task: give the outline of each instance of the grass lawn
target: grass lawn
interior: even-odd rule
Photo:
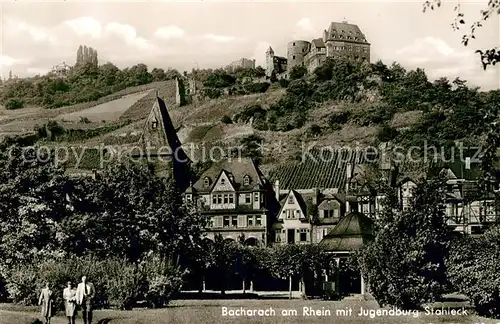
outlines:
[[[90,121],[95,122],[99,122],[103,120],[110,121],[114,121],[118,120],[121,115],[131,106],[139,100],[147,95],[151,91],[149,90],[148,90],[134,94],[130,94],[118,99],[108,102],[97,105],[87,109],[74,112],[66,114],[59,115],[57,119],[62,119],[72,121],[79,121],[83,117],[87,117]]]
[[[313,323],[381,323],[385,324],[396,323],[400,324],[407,323],[483,323],[493,324],[499,321],[485,319],[470,315],[426,315],[422,310],[418,317],[408,316],[381,316],[373,318],[357,316],[361,308],[374,310],[378,309],[375,301],[357,301],[353,300],[333,301],[273,300],[181,300],[172,302],[170,306],[164,309],[123,311],[111,310],[95,310],[94,323],[144,324],[157,323],[194,324],[229,323],[302,323],[306,324]],[[27,324],[38,316],[38,311],[33,308],[27,309],[4,304],[0,306],[0,324]],[[245,309],[259,309],[263,310],[271,308],[275,311],[276,316],[264,317],[255,316],[251,317],[236,317],[222,316],[222,306],[238,310],[241,306]],[[316,310],[330,310],[332,315],[322,316],[303,316],[303,307],[311,307]],[[352,309],[352,316],[343,316],[335,314],[338,309]],[[58,316],[50,322],[54,324],[66,324],[65,318]],[[297,315],[281,316],[282,310],[297,310]],[[83,323],[80,314],[77,318],[77,323]]]

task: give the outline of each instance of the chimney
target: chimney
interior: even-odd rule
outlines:
[[[313,188],[312,204],[315,206],[319,205],[318,204],[319,189],[317,188]]]
[[[277,201],[279,201],[280,191],[280,189],[279,180],[276,180],[274,186],[275,196]]]
[[[471,165],[471,161],[470,157],[466,157],[465,162],[465,168],[466,170],[470,170]]]
[[[324,30],[323,35],[323,41],[326,42],[328,38],[328,34],[327,30]]]

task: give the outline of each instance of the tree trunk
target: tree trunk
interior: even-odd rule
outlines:
[[[300,284],[301,288],[300,286],[301,290],[300,288],[301,292],[301,295],[305,297],[306,294],[305,283],[304,275],[302,275],[301,278],[301,286]]]
[[[289,299],[292,299],[292,275],[289,275]]]
[[[201,281],[199,283],[198,289],[198,293],[201,294],[203,292],[205,284],[205,277],[203,276],[201,276]]]

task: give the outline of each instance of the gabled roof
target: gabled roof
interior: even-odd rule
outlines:
[[[373,239],[373,221],[369,218],[361,213],[357,212],[351,212],[340,220],[338,224],[325,236],[319,244],[324,247],[329,251],[354,251],[359,249],[367,242]]]
[[[276,179],[280,181],[280,188],[285,189],[301,189],[324,188],[336,188],[344,190],[347,179],[347,163],[355,165],[363,162],[366,153],[361,151],[357,152],[341,150],[321,153],[318,151],[310,150],[312,158],[307,155],[305,161],[286,164],[277,167],[270,172],[270,178],[273,183]]]
[[[318,206],[318,210],[331,210],[335,209],[337,203],[338,204],[344,203],[341,200],[335,197],[336,198],[332,198],[324,199]]]
[[[210,191],[212,191],[219,181],[223,176],[228,179],[231,191],[232,191],[236,190],[235,186],[236,184],[234,178],[234,176],[229,172],[223,169],[222,169],[219,174],[215,179],[211,179],[211,181],[213,181],[210,186]],[[202,180],[204,181],[206,177],[205,176]]]
[[[237,191],[250,191],[255,190],[255,186],[258,185],[260,189],[265,185],[266,181],[260,170],[250,158],[240,158],[236,159],[226,159],[216,163],[201,175],[201,176],[192,187],[199,192],[210,192],[220,175],[223,171],[234,178],[233,185]],[[211,184],[208,189],[204,185],[204,180],[206,176],[211,180]],[[246,175],[250,176],[250,181],[249,185],[244,185],[244,176]]]
[[[305,219],[308,219],[308,213],[306,201],[304,199],[301,194],[294,190],[291,190],[282,201],[280,211],[279,209],[278,219],[282,218],[282,214],[284,206],[286,205],[288,200],[290,196],[294,197],[295,202],[298,204],[299,208],[304,216]]]
[[[318,39],[313,39],[312,42],[316,48],[325,48],[325,44],[322,38],[316,38]]]
[[[338,23],[340,22],[331,22],[328,31],[328,39],[332,39],[336,40],[336,39],[356,41],[359,42],[368,43],[365,36],[357,25],[344,22]],[[346,38],[351,36],[351,39]],[[342,36],[342,38],[339,37]]]

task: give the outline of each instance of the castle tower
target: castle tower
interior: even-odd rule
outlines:
[[[266,52],[266,76],[270,78],[274,69],[274,52],[271,46],[270,46],[268,50]]]
[[[295,66],[299,66],[304,64],[304,59],[306,55],[310,50],[311,46],[311,42],[300,40],[295,40],[288,43],[287,48],[287,70],[290,71]]]

